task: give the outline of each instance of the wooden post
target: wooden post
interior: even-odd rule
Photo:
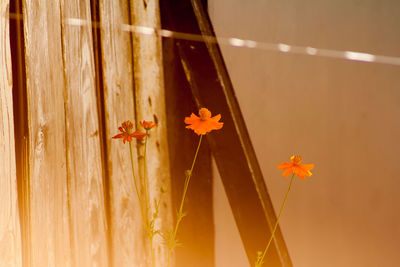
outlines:
[[[30,255],[32,255],[30,265],[34,267],[56,267],[71,266],[71,260],[67,189],[67,176],[66,143],[65,136],[66,130],[64,108],[64,93],[65,85],[64,81],[61,36],[60,0],[46,1],[39,1],[23,0],[23,8],[24,30],[28,112],[29,143],[28,147],[29,159],[29,192],[25,192],[30,195],[29,211],[30,221]]]
[[[99,12],[100,16],[102,64],[104,95],[104,105],[106,156],[106,161],[108,168],[110,212],[111,222],[111,240],[112,266],[128,267],[132,266],[145,267],[146,254],[144,245],[145,239],[139,204],[137,198],[132,177],[132,171],[128,144],[124,144],[119,140],[110,139],[118,133],[118,127],[123,121],[130,120],[135,123],[132,55],[131,38],[130,32],[123,32],[122,24],[129,25],[129,4],[127,0],[119,1],[100,0]],[[133,144],[135,159],[135,174],[138,178],[138,167],[136,146]]]
[[[20,224],[18,208],[17,185],[15,155],[14,124],[12,90],[11,59],[8,15],[9,1],[3,0],[0,4],[0,266],[9,266],[22,267],[22,250],[21,243]]]
[[[99,117],[97,106],[92,30],[90,1],[62,0],[61,5],[63,56],[64,67],[65,87],[64,101],[66,126],[66,141],[69,209],[72,256],[74,266],[108,266],[107,233],[102,164],[102,160],[99,130]],[[67,24],[71,18],[85,21],[84,25],[78,26]]]
[[[151,215],[154,211],[154,202],[159,199],[161,186],[165,186],[170,193],[170,173],[167,134],[167,126],[162,56],[161,37],[151,30],[138,33],[133,33],[133,40],[134,75],[135,91],[136,115],[137,120],[150,120],[158,124],[157,128],[152,129],[148,144],[147,159],[147,167],[141,158],[140,165],[142,176],[146,168],[149,187],[150,203],[152,211]],[[142,0],[140,1],[131,1],[131,21],[132,25],[160,29],[159,0]],[[155,224],[163,230],[171,228],[171,204],[170,194],[163,196],[160,213],[160,218]],[[162,240],[158,234],[155,238],[156,262],[156,266],[165,266],[167,259],[167,250],[166,246],[162,244]]]

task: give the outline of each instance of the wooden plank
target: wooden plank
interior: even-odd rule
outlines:
[[[107,231],[103,181],[102,158],[100,143],[99,126],[99,116],[97,107],[93,45],[90,1],[61,0],[61,17],[63,21],[62,34],[65,84],[66,88],[64,103],[65,110],[66,130],[68,188],[72,256],[74,266],[108,266]],[[67,24],[70,18],[80,19],[88,23],[82,26],[72,26]]]
[[[22,266],[22,252],[20,226],[18,207],[17,186],[15,149],[13,103],[12,96],[11,54],[10,47],[9,22],[8,18],[9,8],[9,1],[5,0],[0,3],[0,100],[0,194],[0,266],[13,266],[18,267]]]
[[[131,266],[144,266],[144,260],[146,256],[144,245],[144,233],[140,210],[132,177],[132,172],[128,144],[124,144],[119,140],[114,140],[110,138],[118,133],[118,127],[123,121],[130,120],[135,123],[133,80],[133,74],[131,36],[129,32],[124,32],[121,24],[130,24],[129,5],[128,0],[115,1],[99,0],[99,10],[100,18],[102,63],[104,96],[105,136],[107,152],[106,158],[110,191],[111,239],[112,266],[126,267]],[[138,178],[138,163],[135,159],[135,174]],[[134,155],[137,155],[136,146],[134,146]]]
[[[134,72],[136,115],[137,120],[150,120],[158,124],[157,128],[152,129],[147,148],[147,164],[145,167],[142,157],[140,161],[140,165],[142,176],[146,168],[149,187],[149,199],[151,210],[150,214],[153,214],[155,210],[154,203],[160,198],[160,188],[163,186],[170,188],[170,176],[166,116],[164,82],[162,56],[161,37],[155,34],[133,33],[133,44]],[[160,28],[159,0],[144,0],[142,1],[131,1],[131,24],[137,26],[145,26],[158,29]],[[172,229],[171,212],[171,201],[170,194],[164,194],[161,206],[160,215],[160,219],[156,223],[157,227],[164,230]],[[154,244],[156,255],[156,262],[155,266],[164,266],[167,261],[167,246],[163,245],[163,239],[157,234],[154,239]]]
[[[23,23],[22,19],[10,19],[10,36],[12,64],[13,88],[14,120],[14,125],[15,139],[20,141],[15,143],[16,169],[18,192],[18,197],[21,232],[22,258],[22,266],[29,266],[30,260],[30,248],[29,250],[30,238],[29,194],[28,159],[28,135],[27,112],[26,84],[25,75],[24,49],[23,38]],[[10,13],[18,14],[18,18],[22,18],[22,0],[10,1]]]
[[[217,44],[209,43],[203,43],[178,40],[177,43],[179,54],[176,59],[181,63],[195,99],[198,106],[206,106],[215,112],[223,114],[224,129],[206,137],[209,143],[217,164],[237,226],[249,260],[250,264],[254,264],[256,257],[256,252],[263,249],[275,222],[276,218],[255,154],[237,101],[234,93],[232,85]],[[168,29],[211,36],[215,36],[209,19],[200,0],[186,0],[176,1],[164,0],[163,11],[165,15]],[[277,266],[292,266],[290,258],[280,230],[278,229],[273,243],[265,260],[266,265]],[[180,17],[179,14],[186,14]]]
[[[64,104],[64,83],[61,38],[60,1],[56,0],[52,1],[39,1],[23,0],[23,9],[25,53],[28,112],[29,143],[28,147],[29,159],[29,184],[30,204],[29,208],[30,224],[30,244],[31,266],[40,267],[71,266],[67,191],[66,150]]]
[[[214,266],[214,222],[212,184],[211,154],[208,143],[203,139],[186,198],[184,210],[188,215],[183,219],[178,232],[177,237],[182,246],[176,248],[176,262],[175,266],[180,267],[190,266],[193,267]],[[184,173],[192,163],[193,157],[199,137],[190,130],[185,128],[184,118],[193,112],[196,113],[197,107],[193,99],[190,87],[187,81],[180,62],[176,60],[177,51],[174,40],[166,37],[163,41],[163,54],[165,77],[168,134],[168,142],[169,148],[172,180],[171,181],[172,200],[175,211],[179,208],[185,177]]]

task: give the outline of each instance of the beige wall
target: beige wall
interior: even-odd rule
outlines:
[[[400,112],[400,67],[396,66],[264,51],[260,50],[222,46],[222,51],[276,211],[278,211],[289,182],[276,168],[277,164],[287,160],[294,152],[302,155],[306,163],[314,163],[316,167],[311,178],[306,180],[296,180],[282,217],[281,226],[289,251],[295,267],[354,267],[399,266],[400,234],[400,166],[399,162]],[[209,10],[217,36],[236,37],[274,43],[283,43],[321,48],[357,51],[390,56],[400,56],[400,1],[358,0],[290,0],[286,1],[278,0],[209,0]],[[242,267],[248,265],[220,183],[216,181],[215,195],[217,250],[217,267]]]

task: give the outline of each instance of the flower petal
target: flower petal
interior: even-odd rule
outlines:
[[[185,117],[184,123],[185,122],[187,124],[192,124],[196,122],[196,121],[200,121],[201,119],[199,117],[192,113],[190,116],[191,117]]]
[[[218,130],[222,128],[223,127],[223,123],[222,122],[212,121],[212,120],[208,122],[210,126],[211,128],[212,126],[212,130]]]
[[[114,139],[123,138],[124,134],[125,133],[121,133],[119,134],[118,134],[112,137]]]
[[[141,140],[148,134],[139,132],[139,130],[136,130],[134,133],[130,134],[130,137],[137,138],[135,139]]]
[[[221,119],[221,115],[219,114],[215,116],[209,119],[212,120],[216,122],[217,122]]]
[[[309,172],[304,170],[299,166],[294,166],[294,173],[296,173],[300,178],[304,179],[305,177],[308,173]]]
[[[287,169],[293,166],[291,163],[285,162],[280,164],[276,167],[279,169]]]
[[[314,168],[314,164],[301,164],[300,166],[303,170],[308,171],[312,170]]]
[[[289,168],[285,170],[282,174],[283,176],[287,177],[294,172],[294,169],[293,168]]]

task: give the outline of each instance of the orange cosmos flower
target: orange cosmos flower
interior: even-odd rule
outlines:
[[[117,128],[121,131],[121,133],[116,135],[113,137],[114,139],[123,138],[123,143],[125,143],[125,141],[131,142],[132,140],[132,138],[137,138],[135,139],[141,140],[148,134],[144,133],[140,133],[137,129],[134,133],[133,130],[133,123],[130,121],[126,121],[122,123],[122,127]]]
[[[140,124],[145,130],[149,130],[157,126],[157,124],[152,122],[153,121],[146,121],[144,120],[140,122]]]
[[[293,156],[289,159],[291,159],[291,163],[287,162],[279,164],[277,167],[279,169],[283,169],[285,170],[282,175],[287,177],[291,174],[297,174],[301,179],[305,179],[307,177],[305,176],[310,176],[313,174],[309,171],[314,168],[314,164],[301,164],[302,158],[299,156]]]
[[[192,113],[190,117],[186,117],[184,121],[187,124],[191,124],[185,127],[191,129],[197,134],[200,135],[204,135],[209,132],[213,130],[218,130],[222,128],[223,127],[223,123],[219,121],[221,117],[221,115],[219,114],[213,117],[211,117],[211,112],[206,108],[201,108],[199,111],[199,117]]]

